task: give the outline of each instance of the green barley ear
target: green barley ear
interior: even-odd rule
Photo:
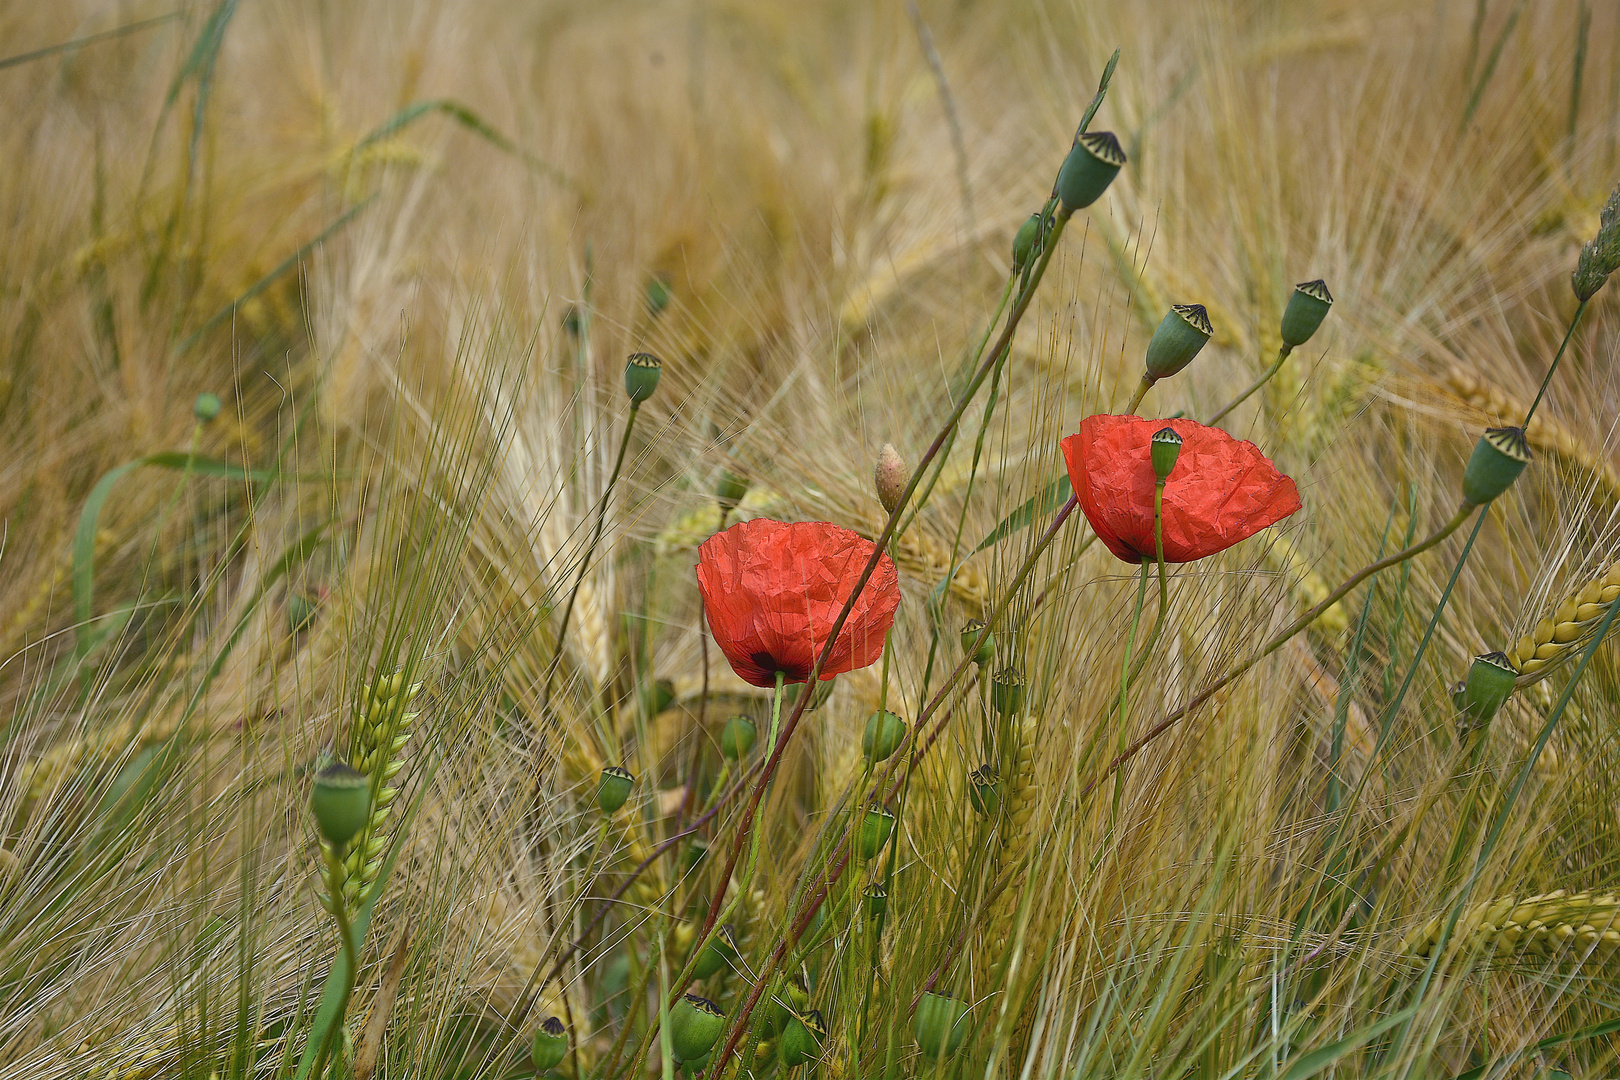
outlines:
[[[669,1012],[669,1026],[672,1047],[676,1056],[683,1061],[690,1061],[707,1055],[723,1031],[726,1023],[725,1015],[714,1002],[695,994],[687,993]]]
[[[633,353],[628,358],[624,374],[624,381],[626,392],[633,406],[637,407],[652,396],[656,390],[660,379],[662,362],[659,358],[649,353]]]
[[[819,1057],[822,1044],[826,1037],[827,1031],[821,1015],[818,1010],[810,1010],[804,1013],[790,1016],[779,1046],[779,1060],[784,1068],[793,1068]]]
[[[549,1016],[543,1020],[534,1033],[531,1048],[532,1062],[537,1073],[543,1073],[557,1066],[568,1053],[568,1041],[566,1028],[562,1020],[555,1016]]]
[[[317,773],[311,793],[310,808],[321,832],[329,844],[341,849],[360,832],[370,815],[370,783],[366,776],[342,762],[335,762]]]
[[[862,824],[859,836],[859,850],[863,859],[871,860],[881,851],[892,833],[895,822],[895,816],[887,807],[879,803],[873,803],[867,808]]]
[[[757,738],[757,727],[746,715],[736,715],[727,720],[720,733],[720,748],[723,756],[731,760],[739,760],[749,753]]]
[[[1572,288],[1579,301],[1587,301],[1601,289],[1611,274],[1620,267],[1620,185],[1617,185],[1600,213],[1600,227],[1596,236],[1582,247],[1576,268],[1572,275]]]
[[[1477,506],[1491,502],[1509,488],[1533,457],[1522,428],[1510,426],[1488,429],[1478,442],[1465,469],[1463,480],[1463,497],[1469,504]]]
[[[745,475],[726,469],[722,471],[715,493],[716,501],[724,512],[729,515],[741,502],[749,489],[749,482]]]
[[[867,722],[862,741],[862,750],[869,763],[874,764],[885,760],[894,753],[904,739],[907,731],[907,723],[893,712],[883,711],[872,715]]]
[[[923,994],[918,1006],[914,1021],[914,1033],[918,1047],[927,1058],[937,1059],[953,1055],[960,1045],[968,1029],[963,1022],[967,1006],[959,1000],[944,995],[928,992]]]
[[[999,778],[995,769],[987,763],[969,775],[969,800],[976,813],[986,817],[994,816],[1000,806]]]
[[[1072,213],[1089,205],[1102,195],[1126,162],[1126,155],[1112,132],[1090,132],[1081,136],[1071,149],[1058,174],[1056,192],[1066,213]]]
[[[1155,331],[1147,349],[1145,365],[1148,376],[1154,381],[1175,375],[1186,367],[1210,339],[1213,331],[1205,306],[1197,304],[1182,305],[1178,304],[1171,307]]]
[[[221,399],[213,393],[205,392],[196,397],[193,408],[194,416],[199,423],[208,423],[217,417],[222,408]]]
[[[1459,723],[1465,725],[1464,733],[1487,725],[1513,692],[1518,673],[1505,653],[1499,651],[1475,656],[1456,700],[1462,717]]]
[[[994,659],[994,634],[984,634],[983,640],[975,646],[981,632],[985,630],[986,624],[980,619],[970,619],[963,626],[961,633],[962,646],[964,653],[970,654],[973,662],[981,666],[989,663]]]
[[[354,767],[368,779],[372,800],[370,818],[350,845],[345,858],[344,900],[355,911],[361,897],[374,881],[388,840],[384,828],[399,790],[391,783],[404,767],[403,752],[418,714],[408,710],[421,684],[406,685],[404,671],[398,671],[378,678],[363,693],[353,721]]]
[[[881,883],[874,883],[867,886],[863,891],[867,913],[870,918],[876,919],[886,912],[888,904],[888,892]]]
[[[992,682],[991,694],[994,707],[1003,717],[1010,717],[1018,714],[1022,711],[1025,695],[1025,679],[1021,672],[1014,668],[1007,667],[996,673]]]
[[[1156,432],[1151,438],[1150,449],[1151,461],[1156,477],[1160,481],[1166,480],[1175,466],[1182,448],[1183,440],[1173,427],[1165,427]]]
[[[597,801],[602,812],[611,815],[620,809],[626,802],[635,782],[634,776],[627,770],[618,766],[607,766],[602,769],[597,795]]]
[[[1284,344],[1291,348],[1302,345],[1312,337],[1329,313],[1333,300],[1323,280],[1317,279],[1297,285],[1286,306],[1281,321],[1281,337]]]

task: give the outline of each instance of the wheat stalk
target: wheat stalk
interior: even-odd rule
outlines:
[[[1515,685],[1522,688],[1543,679],[1578,650],[1595,631],[1608,605],[1620,597],[1620,562],[1616,562],[1572,595],[1565,598],[1551,614],[1539,621],[1530,632],[1522,636],[1507,652],[1510,661],[1520,673]]]

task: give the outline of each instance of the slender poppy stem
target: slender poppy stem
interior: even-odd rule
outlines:
[[[1273,638],[1251,657],[1234,667],[1179,708],[1168,715],[1111,761],[1101,776],[1090,782],[1080,791],[1080,798],[1086,797],[1100,781],[1111,775],[1149,744],[1203,703],[1230,684],[1307,627],[1358,585],[1374,574],[1412,558],[1438,544],[1453,533],[1478,507],[1465,501],[1447,523],[1422,541],[1371,564],[1359,571]]]
[[[1146,394],[1156,381],[1151,375],[1144,374],[1141,379],[1124,413],[1128,415],[1135,414]]]
[[[1266,384],[1280,369],[1292,351],[1292,346],[1285,343],[1281,347],[1275,361],[1267,368],[1265,372],[1235,398],[1215,413],[1207,423],[1213,426]]]
[[[338,926],[347,973],[334,1015],[336,1020],[327,1031],[310,1075],[319,1077],[332,1048],[338,1031],[344,1027],[342,1022],[354,985],[357,973],[355,940],[343,893],[344,874],[341,856],[335,848],[327,847],[325,852],[327,868],[327,891],[332,902],[331,911]]]
[[[1128,707],[1132,653],[1145,599],[1149,568],[1145,560],[1141,567],[1132,620],[1126,641],[1125,652],[1120,671],[1120,686],[1117,704],[1117,722],[1119,733],[1119,751],[1123,753],[1127,738]],[[1122,792],[1122,786],[1116,785],[1114,809],[1117,814]]]
[[[1570,322],[1568,329],[1528,411],[1521,426],[1527,429],[1555,373],[1579,322],[1590,301],[1581,300]]]

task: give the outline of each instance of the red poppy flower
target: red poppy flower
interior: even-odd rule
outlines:
[[[1164,557],[1172,564],[1196,560],[1226,549],[1302,508],[1294,481],[1280,473],[1252,442],[1236,440],[1223,430],[1185,419],[1151,420],[1135,416],[1096,415],[1083,419],[1079,433],[1063,439],[1061,444],[1078,502],[1099,538],[1118,558],[1135,564],[1155,557],[1153,501],[1155,480],[1149,449],[1153,433],[1169,425],[1184,439],[1179,458],[1165,483],[1162,507]]]
[[[785,672],[787,682],[805,682],[836,620],[874,550],[874,545],[851,531],[826,522],[787,523],[754,518],[716,534],[700,545],[697,577],[710,629],[733,669],[744,680],[759,687],[774,687],[776,671]],[[822,680],[875,663],[880,656],[900,598],[896,567],[885,553],[855,603],[821,673]]]

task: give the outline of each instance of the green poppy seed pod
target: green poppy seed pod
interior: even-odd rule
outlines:
[[[1006,717],[1015,716],[1022,711],[1025,695],[1025,678],[1016,668],[1007,667],[996,673],[992,680],[991,695],[993,704],[998,713]]]
[[[727,469],[722,471],[716,491],[716,499],[720,507],[728,514],[738,506],[747,493],[749,486],[747,477]]]
[[[343,762],[334,762],[318,772],[315,778],[310,799],[310,808],[320,831],[327,841],[335,847],[343,847],[363,828],[370,814],[371,791],[368,778]]]
[[[712,1057],[712,1051],[698,1058],[689,1060],[683,1060],[678,1063],[680,1068],[687,1076],[695,1077],[701,1073],[707,1066]]]
[[[632,404],[637,406],[651,397],[656,390],[661,376],[662,361],[651,353],[634,353],[628,357],[624,377],[626,392]]]
[[[196,397],[193,408],[195,418],[202,423],[210,422],[218,416],[222,407],[221,399],[216,394],[204,392]]]
[[[661,275],[654,275],[648,282],[646,293],[646,303],[649,314],[655,317],[662,313],[668,306],[672,298],[672,290],[668,279]]]
[[[892,514],[899,505],[910,480],[910,474],[905,462],[891,443],[885,443],[880,450],[874,469],[874,484],[879,500],[885,511]]]
[[[1035,244],[1040,232],[1041,213],[1034,213],[1020,226],[1014,238],[1012,252],[1013,267],[1016,271],[1026,266],[1034,250]]]
[[[1126,161],[1126,156],[1112,132],[1091,132],[1082,135],[1071,149],[1058,174],[1056,192],[1066,212],[1071,213],[1090,205],[1105,191]]]
[[[1482,726],[1490,721],[1513,692],[1518,673],[1505,653],[1498,651],[1477,656],[1473,659],[1460,695],[1459,710],[1466,717],[1470,729]]]
[[[1333,301],[1324,281],[1318,279],[1297,285],[1285,307],[1281,320],[1281,337],[1284,344],[1290,348],[1304,344],[1318,329],[1328,313]]]
[[[982,641],[977,640],[986,625],[981,619],[970,619],[964,625],[961,632],[962,650],[971,656],[973,662],[982,666],[991,662],[994,656],[994,635],[985,633]]]
[[[869,763],[875,764],[889,758],[900,745],[907,733],[907,723],[893,712],[883,711],[872,714],[867,722],[862,741],[863,752]]]
[[[976,813],[986,817],[994,816],[999,809],[999,778],[994,768],[987,763],[969,775],[969,800]]]
[[[782,1036],[779,1048],[779,1059],[784,1068],[793,1068],[819,1057],[822,1045],[827,1033],[821,1014],[816,1009],[790,1016]]]
[[[863,859],[870,859],[876,856],[882,849],[891,835],[895,822],[894,814],[886,807],[880,804],[874,803],[867,808],[858,839],[860,853]]]
[[[676,698],[673,681],[666,679],[657,679],[649,686],[643,687],[643,698],[648,717],[656,717],[673,705]]]
[[[1155,380],[1173,376],[1187,366],[1212,336],[1212,328],[1205,307],[1199,304],[1179,305],[1172,306],[1155,331],[1147,348],[1145,362],[1147,374]]]
[[[725,1015],[714,1002],[695,994],[687,993],[669,1012],[669,1024],[672,1047],[677,1058],[686,1061],[697,1059],[709,1053],[725,1027]]]
[[[748,754],[757,739],[757,727],[747,716],[737,715],[728,719],[722,728],[720,736],[720,747],[722,755],[731,760],[739,760]]]
[[[1165,427],[1156,432],[1151,439],[1150,447],[1151,461],[1157,479],[1162,482],[1166,480],[1175,466],[1182,448],[1183,440],[1173,427]]]
[[[634,776],[626,769],[616,766],[607,766],[602,770],[597,795],[598,804],[604,813],[611,814],[620,809],[626,802],[635,782]]]
[[[932,1059],[947,1057],[955,1053],[967,1032],[967,1027],[963,1022],[967,1006],[956,999],[927,991],[919,1002],[914,1020],[914,1033],[918,1047],[924,1055]]]
[[[1533,457],[1522,428],[1510,426],[1487,430],[1477,444],[1466,466],[1463,481],[1463,497],[1471,505],[1484,505],[1498,497],[1511,486]]]
[[[695,978],[707,979],[728,965],[736,955],[728,929],[722,927],[721,931],[711,943],[699,953],[694,968]]]
[[[867,886],[863,891],[868,916],[875,919],[882,915],[886,912],[888,904],[888,893],[882,884],[874,883]]]
[[[809,1001],[808,991],[799,975],[792,975],[784,985],[781,995],[773,995],[766,1008],[760,1026],[762,1038],[772,1038],[784,1030],[791,1015],[806,1008]]]
[[[568,1041],[566,1028],[562,1020],[555,1016],[548,1016],[536,1029],[532,1040],[531,1051],[532,1062],[537,1073],[543,1073],[557,1066],[568,1053]]]

